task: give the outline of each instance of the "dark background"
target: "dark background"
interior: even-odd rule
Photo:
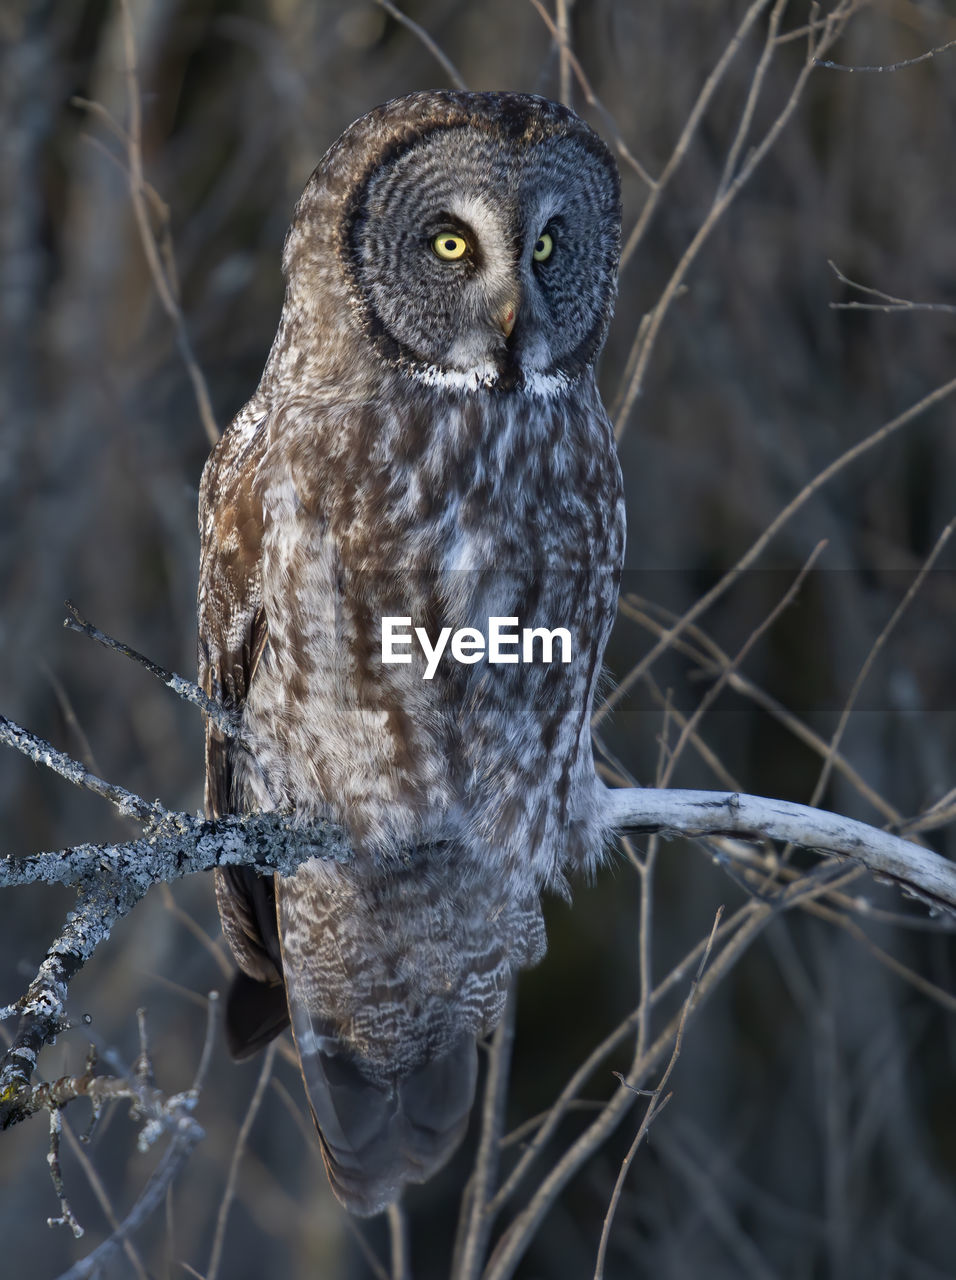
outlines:
[[[131,211],[123,145],[77,95],[128,123],[121,16],[112,2],[8,0],[0,13],[0,325],[0,710],[140,794],[195,811],[202,795],[200,718],[133,666],[60,629],[66,596],[102,627],[184,675],[195,672],[196,491],[208,444],[172,326],[160,307]],[[681,612],[730,567],[790,499],[838,454],[955,374],[953,315],[831,310],[850,295],[826,264],[901,298],[956,303],[956,49],[892,74],[817,72],[769,156],[712,233],[665,321],[621,446],[629,506],[628,590]],[[845,929],[797,914],[776,920],[689,1028],[670,1103],[630,1171],[608,1255],[608,1277],[951,1277],[956,1250],[955,1006],[908,982]],[[321,153],[353,118],[387,97],[449,82],[421,42],[375,5],[317,0],[142,0],[132,6],[142,76],[144,173],[166,206],[185,324],[221,427],[255,388],[281,308],[280,246],[296,198]],[[828,544],[800,596],[747,657],[743,671],[826,739],[866,655],[956,507],[954,407],[947,399],[824,485],[702,623],[733,654],[777,601],[820,538]],[[40,1063],[46,1079],[81,1067],[90,1033],[130,1061],[137,1052],[135,1008],[146,1005],[158,1084],[171,1092],[189,1087],[203,1040],[205,992],[225,982],[211,883],[198,879],[149,896],[73,985],[71,1008],[93,1022],[61,1037]],[[574,905],[550,904],[550,955],[522,984],[510,1123],[546,1108],[575,1066],[637,1001],[637,878],[616,854],[593,886],[576,885]],[[858,772],[905,816],[915,815],[956,786],[955,557],[949,547],[875,662],[841,746]],[[729,0],[579,0],[572,13],[572,45],[629,148],[654,175],[661,172],[700,89],[747,6]],[[326,1184],[293,1067],[283,1059],[256,1122],[231,1215],[221,1276],[356,1277],[371,1275]],[[766,14],[734,60],[640,247],[626,268],[600,381],[613,406],[632,338],[709,209],[760,52]],[[64,1151],[66,1184],[86,1238],[45,1224],[58,1210],[45,1166],[46,1126],[40,1117],[0,1139],[0,1272],[46,1280],[93,1247],[109,1229],[73,1153]],[[259,1066],[232,1066],[220,1045],[196,1115],[208,1134],[171,1197],[172,1233],[159,1215],[137,1239],[150,1276],[204,1273],[229,1161]],[[524,0],[414,0],[406,8],[451,57],[470,86],[559,93],[558,60],[546,26]],[[9,753],[0,758],[1,853],[20,853],[129,835],[107,806]],[[807,802],[821,759],[746,697],[724,691],[700,730],[741,789]],[[637,1122],[633,1117],[560,1198],[518,1274],[527,1278],[590,1276],[610,1189]],[[662,850],[654,913],[654,966],[658,979],[742,892],[699,847],[671,842]],[[844,64],[891,64],[956,38],[956,4],[887,2],[862,9],[833,53]],[[21,993],[70,905],[66,890],[7,890],[0,908],[0,1005]],[[415,1277],[442,1276],[468,1152],[410,1202]],[[136,1153],[134,1128],[118,1106],[88,1149],[119,1216],[128,1209],[157,1157]],[[862,919],[867,934],[899,963],[952,993],[955,949],[946,931]],[[663,716],[643,684],[615,713],[607,743],[642,783],[654,782]],[[802,39],[778,48],[757,106],[751,141],[758,141],[786,100],[806,53]],[[709,686],[682,657],[665,656],[653,675],[686,714]],[[647,632],[622,616],[608,658],[618,681],[651,644]],[[728,784],[690,750],[676,769],[675,785],[721,787]],[[884,819],[841,780],[822,803],[880,825]],[[924,925],[926,912],[865,881],[851,891]],[[647,189],[624,167],[624,234],[634,225]],[[597,1071],[587,1096],[609,1097],[623,1056]],[[611,132],[575,87],[574,103],[611,142]],[[782,25],[800,27],[809,7],[792,2]],[[951,832],[929,838],[952,856]],[[83,1130],[85,1103],[67,1114]],[[108,1275],[132,1274],[121,1256]]]

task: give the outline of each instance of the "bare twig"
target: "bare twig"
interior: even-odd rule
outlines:
[[[628,147],[614,118],[595,93],[577,57],[566,43],[562,46],[560,41],[558,27],[540,0],[531,0],[531,3],[547,27],[553,38],[566,53],[567,63],[577,79],[582,92],[588,104],[598,111],[612,135],[618,154],[648,187],[652,189],[658,185],[645,168],[636,158]]]
[[[642,1016],[641,1004],[625,1018],[595,1048],[588,1057],[574,1072],[548,1112],[537,1123],[537,1131],[515,1167],[494,1198],[491,1208],[496,1213],[515,1192],[546,1145],[555,1133],[562,1118],[574,1106],[577,1095],[602,1062],[631,1034]],[[706,939],[700,942],[676,965],[654,991],[649,1002],[652,1009],[678,984],[703,953]],[[747,927],[756,903],[749,902],[723,923],[718,933],[719,938],[731,937],[737,930]],[[658,1060],[654,1057],[657,1041],[642,1057],[642,1061]],[[602,1113],[606,1104],[601,1103]]]
[[[82,1169],[111,1229],[115,1232],[121,1223],[116,1215],[108,1193],[94,1165],[84,1148],[84,1143],[74,1133],[68,1121],[64,1121],[63,1129],[73,1157]],[[124,1252],[139,1280],[149,1280],[148,1274],[138,1251],[128,1236],[123,1243]]]
[[[642,324],[627,362],[631,375],[614,412],[616,438],[620,439],[627,424],[631,410],[640,392],[657,336],[671,304],[681,290],[690,267],[729,206],[773,147],[797,108],[807,81],[814,68],[816,50],[828,48],[837,38],[855,9],[855,0],[842,0],[828,16],[818,44],[814,43],[813,32],[809,34],[807,57],[784,106],[759,142],[751,148],[733,180],[718,187],[709,211],[689,243],[656,304],[651,311],[646,326]],[[637,224],[622,252],[622,268],[646,226],[645,211],[657,198],[664,180],[663,174],[658,189],[652,192]],[[765,0],[758,0],[749,11],[724,57],[734,48],[752,14],[754,18],[765,6]],[[731,151],[733,157],[743,130],[750,128],[747,102]],[[767,69],[762,58],[756,74],[762,78]]]
[[[509,1280],[544,1217],[565,1185],[614,1131],[635,1100],[646,1077],[672,1048],[680,1023],[680,1015],[670,1022],[641,1060],[636,1060],[621,1086],[592,1125],[576,1140],[545,1176],[528,1205],[516,1217],[498,1242],[483,1276],[483,1280]],[[778,912],[789,910],[827,892],[833,877],[827,872],[821,875],[819,870],[802,878],[796,885],[782,891],[774,902],[751,901],[734,919],[742,921],[703,977],[698,988],[695,1011],[702,1006],[751,944]],[[499,1197],[511,1190],[513,1184],[510,1178]]]
[[[216,1280],[222,1256],[229,1213],[235,1194],[239,1168],[251,1130],[272,1074],[277,1046],[272,1040],[265,1053],[257,1082],[237,1138],[218,1215],[210,1259],[206,1272],[206,1280]]]
[[[607,1249],[614,1217],[618,1206],[625,1179],[635,1155],[651,1124],[671,1098],[663,1092],[675,1067],[681,1052],[686,1021],[693,1007],[696,994],[701,978],[709,960],[724,911],[722,905],[717,911],[697,972],[692,981],[683,1005],[670,1059],[657,1086],[651,1093],[649,1103],[637,1132],[622,1162],[609,1203],[601,1233],[594,1275],[594,1280],[603,1280]]]
[[[47,1222],[48,1226],[69,1226],[75,1239],[84,1236],[84,1230],[77,1220],[68,1202],[63,1182],[59,1156],[59,1149],[62,1130],[62,1114],[59,1107],[54,1106],[49,1111],[50,1127],[50,1146],[47,1159],[55,1192],[60,1203],[61,1214],[60,1218],[48,1218]]]
[[[753,629],[737,654],[710,687],[682,728],[661,781],[662,785],[666,787],[691,734],[695,731],[703,716],[719,695],[733,672],[743,661],[754,645],[780,615],[796,598],[808,573],[825,547],[826,542],[819,542],[782,598],[759,625]]]
[[[203,1136],[203,1131],[188,1114],[171,1119],[172,1137],[157,1167],[129,1213],[117,1229],[90,1254],[61,1275],[60,1280],[86,1280],[100,1273],[109,1259],[131,1233],[138,1229],[164,1201],[167,1191],[189,1159],[194,1148]]]
[[[869,296],[880,299],[880,303],[866,303],[856,300],[841,302],[833,302],[829,303],[831,310],[871,310],[885,313],[906,312],[938,312],[948,314],[956,314],[956,305],[940,303],[921,303],[893,296],[880,290],[852,280],[843,273],[832,260],[828,259],[828,264],[838,279],[847,286]]]
[[[457,89],[466,90],[467,85],[455,66],[424,28],[413,20],[389,0],[376,0],[379,6],[414,35],[442,67],[451,82]]]
[[[946,525],[913,581],[870,648],[846,700],[810,801],[810,805],[817,805],[822,798],[831,773],[833,758],[838,750],[858,696],[877,658],[897,625],[924,584],[925,580],[956,527],[956,517]]]
[[[746,11],[733,36],[707,78],[692,108],[684,127],[660,176],[653,185],[636,223],[626,241],[621,253],[621,270],[626,266],[639,244],[671,179],[687,153],[703,117],[728,68],[736,56],[750,29],[771,0],[755,0]]]
[[[141,103],[134,30],[128,0],[121,0],[121,8],[126,70],[129,127],[126,133],[130,194],[140,238],[154,284],[162,306],[173,325],[178,348],[190,380],[202,424],[211,445],[218,443],[219,435],[206,382],[192,349],[181,308],[177,301],[167,272],[164,267],[150,223],[146,194],[147,186],[143,172],[141,140]]]
[[[851,73],[855,72],[876,73],[891,72],[911,67],[926,61],[956,46],[956,38],[940,46],[934,48],[918,56],[889,64],[875,65],[849,65],[827,60],[817,60],[817,65],[825,69],[834,70]]]
[[[387,1212],[391,1250],[391,1273],[390,1280],[411,1280],[408,1227],[405,1211],[399,1203],[393,1203],[388,1206]]]
[[[557,40],[559,55],[559,89],[560,101],[567,106],[572,106],[572,79],[570,33],[570,11],[575,0],[555,0]]]
[[[457,1280],[473,1280],[480,1275],[494,1218],[490,1206],[499,1160],[514,1033],[516,1000],[512,989],[503,1017],[494,1034],[488,1060],[488,1069],[482,1113],[481,1136],[472,1174],[464,1197],[452,1271]]]
[[[150,827],[160,824],[168,815],[168,811],[157,802],[149,802],[119,786],[105,781],[94,774],[81,763],[8,719],[0,714],[0,744],[10,746],[27,756],[36,764],[44,765],[75,785],[94,792],[114,805],[123,816],[134,818]]]
[[[813,495],[847,466],[956,392],[956,377],[929,393],[906,410],[848,449],[810,480],[796,496],[784,507],[734,566],[675,623],[628,673],[594,713],[592,724],[599,725],[641,677],[680,634],[710,608],[762,554],[779,532]]]
[[[773,56],[780,23],[789,0],[776,0],[770,14],[763,48],[751,81],[750,88],[738,126],[726,159],[718,190],[719,194],[725,192],[733,179],[739,158],[748,137],[764,80]]]
[[[65,606],[69,613],[63,624],[66,629],[85,635],[102,645],[121,654],[140,665],[183,700],[198,707],[216,727],[226,736],[238,738],[240,734],[238,717],[206,694],[198,685],[160,666],[128,645],[113,638],[83,618],[74,604],[67,599]]]

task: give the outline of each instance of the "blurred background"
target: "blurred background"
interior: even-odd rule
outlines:
[[[121,10],[112,0],[7,0],[0,11],[0,654],[0,710],[124,786],[176,809],[198,810],[202,791],[201,720],[140,670],[60,627],[67,596],[97,625],[186,676],[195,673],[196,497],[209,442],[175,326],[161,303],[133,213],[122,130],[131,124]],[[842,452],[955,375],[956,327],[951,312],[833,310],[856,297],[828,266],[897,298],[956,305],[956,49],[883,75],[816,69],[768,156],[712,230],[665,317],[620,443],[630,512],[626,593],[680,614],[734,564],[786,503]],[[607,1277],[952,1277],[956,1255],[956,951],[951,934],[893,890],[858,880],[851,891],[877,910],[777,917],[688,1028],[669,1103],[631,1167],[608,1250]],[[282,306],[281,245],[295,200],[322,153],[352,119],[390,97],[450,80],[420,39],[381,7],[361,0],[133,0],[148,217],[220,430],[255,388]],[[956,508],[956,416],[945,399],[824,484],[700,624],[731,655],[771,611],[821,538],[827,543],[799,595],[745,657],[741,674],[826,742],[869,652]],[[878,655],[847,725],[840,751],[884,805],[881,811],[846,771],[833,773],[821,803],[877,824],[922,813],[956,786],[956,553],[946,547]],[[146,1006],[157,1083],[171,1093],[190,1086],[204,1038],[206,992],[228,981],[210,882],[198,878],[150,895],[74,983],[70,1003],[78,1022],[40,1061],[46,1079],[81,1069],[90,1036],[129,1063],[138,1051],[135,1009]],[[546,1109],[577,1064],[637,1003],[638,881],[617,854],[594,883],[549,906],[550,955],[520,983],[510,1125]],[[613,146],[616,134],[652,176],[662,173],[698,95],[748,7],[736,0],[580,0],[569,8],[571,45],[608,115],[589,107],[576,81],[571,100]],[[238,1177],[220,1276],[361,1279],[375,1273],[328,1189],[294,1067],[284,1056],[264,1097]],[[712,205],[771,21],[766,4],[724,76],[621,279],[617,313],[600,371],[606,404],[619,405],[631,343]],[[233,1066],[220,1043],[196,1114],[207,1135],[160,1213],[136,1237],[143,1275],[205,1274],[230,1160],[260,1065]],[[46,1168],[47,1125],[38,1117],[0,1140],[0,1228],[7,1276],[55,1277],[110,1231],[76,1153],[64,1143],[64,1177],[84,1240],[45,1222],[59,1211]],[[408,0],[404,7],[475,87],[560,94],[562,65],[550,30],[527,0]],[[737,788],[808,803],[821,770],[820,753],[740,687],[724,689],[698,727],[712,758],[689,747],[671,785]],[[1,852],[17,854],[130,835],[106,805],[9,752],[0,757]],[[641,1107],[560,1196],[516,1274],[528,1280],[590,1275],[610,1192]],[[671,841],[659,852],[652,954],[657,980],[709,929],[717,905],[743,902],[742,888],[699,846]],[[608,749],[641,783],[653,784],[666,726],[659,699],[689,715],[715,672],[669,652],[601,727]],[[894,64],[956,39],[956,3],[888,0],[859,7],[830,56],[854,66]],[[63,920],[71,895],[45,887],[5,892],[0,908],[0,1006],[21,993]],[[447,1276],[454,1217],[471,1156],[467,1147],[443,1175],[408,1199],[415,1280]],[[136,1129],[117,1106],[86,1148],[117,1216],[127,1212],[160,1154],[136,1152]],[[783,110],[806,57],[806,37],[776,45],[740,162]],[[619,618],[608,659],[618,683],[656,638],[632,613]],[[649,188],[623,160],[625,237],[636,224]],[[585,1096],[607,1099],[629,1058],[623,1051],[596,1071]],[[811,6],[782,5],[781,32],[800,30]],[[542,1171],[586,1122],[569,1118]],[[65,1118],[80,1133],[89,1108],[76,1102]],[[953,857],[952,829],[925,838]],[[382,1257],[384,1226],[361,1228]],[[105,1275],[138,1274],[121,1254]]]

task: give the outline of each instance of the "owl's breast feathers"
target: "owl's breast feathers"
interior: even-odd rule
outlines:
[[[539,959],[545,947],[538,897],[543,885],[560,886],[565,865],[594,865],[604,838],[595,787],[588,720],[616,603],[624,535],[621,481],[609,425],[588,371],[568,393],[546,398],[487,390],[449,395],[396,377],[379,398],[343,406],[251,401],[206,464],[201,494],[200,675],[205,692],[243,711],[243,747],[207,727],[207,807],[210,814],[275,807],[335,820],[350,830],[357,855],[352,865],[312,862],[274,886],[244,868],[217,877],[224,930],[243,973],[227,1017],[235,1053],[253,1052],[285,1024],[286,1002],[333,1187],[353,1211],[376,1212],[396,1196],[403,1181],[427,1178],[448,1156],[464,1131],[474,1086],[474,1039],[499,1019],[512,971]],[[521,627],[568,628],[572,642],[570,663],[459,664],[447,654],[430,681],[421,660],[390,666],[382,662],[382,617],[405,617],[435,636],[442,626],[481,628],[492,615],[519,618]]]

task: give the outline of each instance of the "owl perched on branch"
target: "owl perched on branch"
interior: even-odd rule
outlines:
[[[606,836],[588,723],[615,608],[624,541],[622,484],[611,431],[593,376],[612,310],[620,236],[619,179],[607,147],[572,111],[538,97],[508,93],[423,92],[390,102],[354,123],[322,159],[299,202],[283,253],[287,290],[279,329],[258,388],[211,455],[201,486],[200,670],[206,693],[241,712],[242,744],[207,726],[206,801],[210,815],[272,808],[336,821],[349,831],[355,853],[351,863],[312,860],[274,883],[242,867],[218,873],[217,894],[224,931],[240,968],[226,1007],[228,1037],[235,1056],[252,1054],[290,1023],[332,1187],[353,1213],[375,1214],[446,1161],[464,1132],[475,1089],[476,1039],[497,1025],[513,973],[545,954],[540,892],[564,887],[566,870],[594,865]]]

